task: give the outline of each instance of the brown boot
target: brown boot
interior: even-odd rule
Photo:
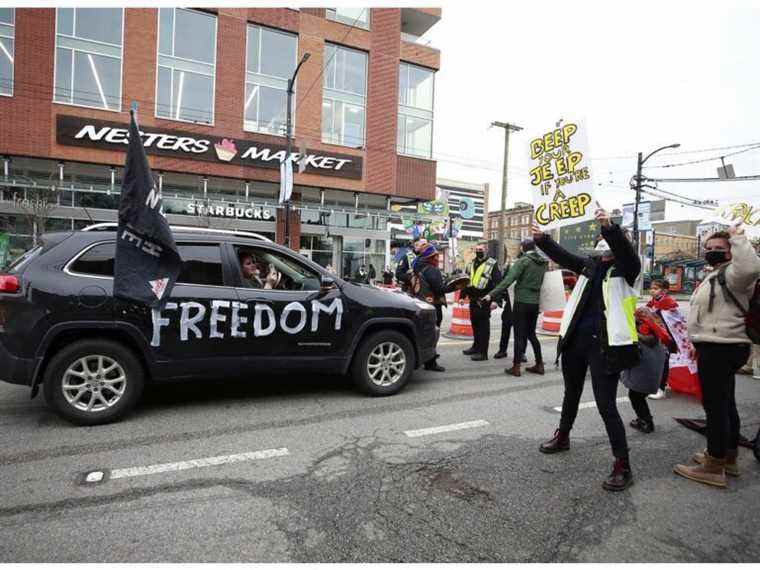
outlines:
[[[526,368],[526,371],[532,373],[540,375],[544,375],[545,371],[543,362],[537,362],[534,366]]]
[[[505,369],[505,373],[511,375],[518,377],[522,376],[521,375],[521,368],[519,363],[515,363],[512,368],[509,368]]]
[[[554,436],[549,440],[541,444],[539,449],[542,453],[551,454],[563,451],[566,451],[570,449],[569,437],[569,433],[564,433],[558,429],[554,431]]]
[[[728,450],[727,449],[725,469],[726,474],[735,477],[740,477],[740,471],[737,463],[738,449]],[[707,453],[706,449],[701,452],[697,452],[691,459],[695,462],[704,465],[705,461],[705,456]]]
[[[709,453],[705,452],[704,457],[705,461],[704,464],[692,467],[679,464],[674,467],[674,472],[686,478],[699,482],[718,487],[725,488],[726,486],[725,458],[720,459],[712,457]]]

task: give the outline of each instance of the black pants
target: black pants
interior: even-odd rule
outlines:
[[[735,395],[735,374],[746,362],[750,353],[750,344],[695,343],[699,379],[703,397],[703,406],[706,414],[707,448],[710,455],[717,458],[725,458],[727,449],[734,450],[738,448],[740,421],[736,406]]]
[[[653,420],[650,409],[647,402],[647,394],[629,389],[628,396],[637,418],[651,423]]]
[[[474,339],[473,348],[477,353],[487,356],[490,337],[490,315],[491,317],[490,303],[485,303],[482,306],[476,302],[471,302],[469,307],[470,309],[470,316]]]
[[[668,381],[669,373],[669,368],[670,352],[668,352],[665,359],[664,366],[661,378],[660,387],[661,390],[665,390]]]
[[[436,312],[436,324],[439,329],[440,327],[443,316],[443,312],[442,305],[438,305],[434,305]],[[425,362],[425,364],[432,365],[438,364],[437,363],[438,354],[434,355],[429,361]]]
[[[576,418],[587,372],[590,367],[593,391],[598,411],[605,425],[612,449],[613,455],[617,458],[628,458],[628,449],[625,429],[616,404],[617,389],[620,373],[608,371],[598,336],[577,332],[571,337],[569,345],[562,351],[562,369],[565,389],[559,430],[566,434],[570,432]]]
[[[513,322],[512,309],[508,298],[505,298],[504,303],[504,308],[501,317],[502,326],[499,347],[499,352],[507,353]]]
[[[536,325],[539,312],[539,308],[538,304],[531,304],[516,302],[513,309],[513,314],[515,333],[514,364],[520,364],[522,355],[526,353],[527,341],[529,340],[533,349],[535,359],[537,363],[543,362],[542,357],[541,346],[536,334]]]

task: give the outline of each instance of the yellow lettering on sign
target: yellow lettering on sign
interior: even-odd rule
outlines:
[[[569,123],[560,128],[554,130],[544,134],[542,137],[532,140],[530,144],[531,154],[531,159],[536,159],[544,153],[569,144],[571,138],[578,130],[577,124]]]
[[[562,200],[554,201],[548,204],[544,203],[539,205],[536,209],[534,217],[537,223],[541,226],[547,225],[554,221],[559,220],[579,218],[585,216],[586,210],[591,201],[591,196],[585,192]]]

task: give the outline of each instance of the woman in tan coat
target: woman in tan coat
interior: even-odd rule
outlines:
[[[726,231],[714,233],[705,242],[705,259],[713,270],[700,285],[691,297],[688,324],[689,335],[697,354],[698,371],[707,423],[707,450],[692,457],[697,466],[676,465],[673,470],[678,474],[692,480],[720,487],[726,487],[726,474],[738,475],[737,458],[740,422],[735,401],[735,374],[748,359],[752,344],[746,333],[744,315],[721,285],[721,281],[746,310],[760,274],[760,261],[742,229],[735,226]]]

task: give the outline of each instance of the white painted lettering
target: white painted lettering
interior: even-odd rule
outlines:
[[[192,331],[195,337],[199,339],[203,338],[201,330],[196,325],[205,318],[206,310],[205,306],[197,302],[191,301],[181,303],[180,330],[180,338],[183,342],[188,340],[188,332]],[[191,309],[195,310],[195,314],[191,316],[190,311]]]
[[[227,318],[226,315],[220,314],[219,310],[222,308],[230,308],[230,301],[213,300],[211,303],[210,326],[210,338],[223,338],[225,334],[218,332],[218,324],[222,322],[226,322]]]
[[[235,338],[246,338],[247,334],[245,331],[238,330],[241,324],[246,324],[248,321],[247,317],[242,316],[238,313],[242,310],[247,310],[248,306],[247,303],[239,302],[232,302],[231,329],[231,336]]]
[[[160,347],[160,336],[161,328],[169,325],[171,319],[162,317],[160,310],[154,308],[152,311],[153,335],[152,334],[151,346],[156,347]],[[165,305],[165,310],[177,310],[177,303],[170,302]]]
[[[341,170],[341,169],[345,164],[353,162],[352,160],[346,159],[336,159],[337,163],[334,169],[335,171]]]
[[[144,147],[150,147],[156,140],[157,139],[161,137],[162,135],[158,133],[150,133],[146,135],[145,136],[143,143]]]
[[[198,154],[202,154],[208,151],[210,143],[210,141],[205,139],[196,140],[193,145],[193,152]]]
[[[321,161],[320,160],[319,168],[326,169],[331,169],[333,168],[332,164],[336,159],[329,157],[323,157]]]
[[[342,318],[343,310],[342,301],[339,297],[332,300],[330,304],[326,305],[317,300],[312,300],[312,314],[311,331],[316,332],[319,327],[319,315],[321,311],[329,315],[336,314],[335,321],[335,330],[341,330]]]
[[[280,323],[281,328],[286,332],[290,334],[296,334],[302,331],[306,325],[307,317],[307,312],[304,306],[297,302],[291,302],[285,307],[281,316]],[[289,326],[287,322],[288,316],[293,312],[298,312],[300,315],[298,323],[293,327]]]
[[[154,185],[151,189],[147,197],[146,201],[146,205],[151,209],[155,209],[159,204],[162,198],[162,194],[157,191],[157,187]]]
[[[175,149],[190,153],[192,152],[192,145],[195,141],[195,139],[188,137],[180,137],[175,145]]]
[[[287,154],[285,150],[281,150],[271,155],[270,159],[272,160],[276,160],[280,162],[284,162]]]
[[[260,303],[256,303],[254,311],[254,336],[257,337],[268,336],[274,332],[276,325],[276,317],[274,312],[270,306]],[[262,328],[262,315],[266,313],[268,320],[268,325],[266,328]]]

